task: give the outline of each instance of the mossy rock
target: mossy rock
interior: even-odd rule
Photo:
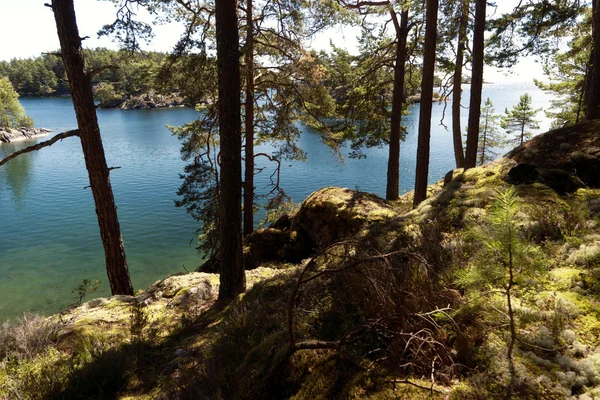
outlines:
[[[395,217],[399,214],[394,206],[382,199],[372,194],[354,191],[349,189],[334,187],[327,187],[311,194],[302,204],[299,210],[293,219],[291,230],[302,232],[312,243],[315,247],[323,248],[337,240],[355,235],[366,225],[373,222],[389,220]]]
[[[533,165],[538,168],[553,169],[558,169],[577,176],[586,186],[600,188],[600,121],[589,121],[574,126],[553,130],[537,136],[508,153],[506,157],[520,163],[525,163]]]
[[[301,233],[297,231],[287,230],[282,230],[274,228],[267,228],[255,231],[246,238],[244,242],[244,263],[247,270],[253,269],[266,262],[275,261],[298,263],[303,259],[309,256],[312,249],[307,243],[307,241]]]

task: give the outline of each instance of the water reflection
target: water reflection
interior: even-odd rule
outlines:
[[[29,189],[31,182],[33,159],[34,155],[30,153],[26,153],[19,156],[0,167],[0,201],[5,200],[10,192],[13,196],[15,204],[18,208],[24,207],[24,200]],[[0,145],[0,159],[24,147],[35,143],[35,140],[21,142],[17,145],[12,143],[4,143]]]

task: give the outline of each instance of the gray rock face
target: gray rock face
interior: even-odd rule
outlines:
[[[47,135],[51,130],[43,128],[19,128],[15,129],[7,128],[0,128],[0,142],[9,143],[14,141],[18,141]]]

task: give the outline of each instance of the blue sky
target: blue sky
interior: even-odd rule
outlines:
[[[0,48],[0,60],[8,60],[12,58],[25,58],[38,56],[41,52],[55,50],[59,47],[53,16],[51,10],[43,4],[51,0],[0,0],[0,35],[3,39]],[[111,1],[87,0],[75,0],[75,5],[79,28],[81,36],[90,36],[84,43],[85,47],[102,47],[117,48],[108,38],[97,39],[97,32],[105,24],[114,20],[115,8]],[[532,59],[526,59],[513,69],[514,73],[510,77],[506,77],[504,72],[490,68],[486,68],[485,80],[493,82],[504,81],[530,81],[533,77],[542,78],[541,66]],[[338,46],[351,48],[356,45],[355,31],[333,28],[313,40],[312,47],[319,49],[328,48],[331,39]],[[169,51],[182,32],[182,28],[176,24],[155,27],[155,37],[151,45],[145,48],[149,50]],[[498,13],[508,11],[517,0],[498,0]],[[145,14],[140,10],[141,15]]]

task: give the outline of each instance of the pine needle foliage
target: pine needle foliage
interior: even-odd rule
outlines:
[[[490,312],[508,319],[509,335],[507,346],[507,357],[512,378],[516,378],[513,363],[513,352],[517,339],[516,316],[514,307],[516,295],[522,300],[522,295],[526,292],[537,267],[543,265],[544,260],[539,255],[536,247],[529,245],[526,241],[521,231],[521,212],[525,208],[514,188],[514,186],[504,191],[498,192],[488,214],[488,224],[476,228],[469,232],[469,239],[485,243],[472,259],[472,267],[460,275],[458,284],[469,290],[469,292],[483,304],[491,304],[495,294],[503,297],[505,305],[502,310],[491,307]]]

